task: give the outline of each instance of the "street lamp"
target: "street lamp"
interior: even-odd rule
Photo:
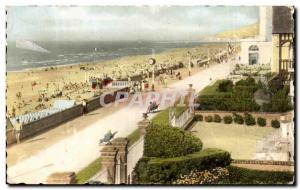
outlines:
[[[155,66],[154,66],[156,62],[156,60],[154,58],[150,58],[148,62],[150,66],[151,64],[152,68],[152,91],[154,91],[154,87],[155,77],[155,72],[154,74],[155,70]]]
[[[191,75],[191,55],[190,51],[188,51],[189,59],[188,67],[189,75],[190,77]]]

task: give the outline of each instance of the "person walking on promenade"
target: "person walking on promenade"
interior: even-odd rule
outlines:
[[[12,116],[13,118],[16,117],[16,110],[14,106],[13,105],[12,112]]]
[[[84,99],[82,103],[83,109],[83,113],[84,115],[87,114],[87,106],[86,99]]]
[[[14,127],[16,139],[18,144],[20,143],[20,138],[21,132],[23,127],[22,124],[21,124],[19,119],[15,120],[17,121]]]
[[[164,75],[164,80],[163,78],[164,82],[164,87],[167,88],[167,81],[168,83],[167,79],[167,75]]]

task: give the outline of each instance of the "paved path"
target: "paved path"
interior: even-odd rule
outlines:
[[[256,170],[269,171],[294,171],[294,166],[275,165],[271,165],[255,164],[231,164],[231,165],[244,168]]]
[[[80,123],[80,118],[77,118],[78,125],[84,125],[80,131],[75,128],[68,128],[71,134],[57,142],[49,145],[28,157],[24,159],[16,161],[12,166],[9,166],[7,171],[8,177],[8,182],[15,183],[24,183],[31,184],[44,183],[47,177],[53,172],[72,171],[76,172],[98,157],[100,148],[98,144],[99,137],[103,136],[109,128],[113,131],[118,131],[117,137],[126,136],[132,132],[137,128],[137,124],[142,118],[142,113],[145,111],[146,107],[128,106],[124,106],[119,109],[106,116],[88,124]],[[193,87],[198,91],[210,83],[210,77],[213,80],[225,78],[229,73],[231,68],[229,63],[225,64],[217,64],[190,77],[189,77],[170,85],[168,89],[163,89],[162,91],[172,90],[177,91],[186,90],[189,84],[193,84]],[[18,152],[18,148],[23,146],[15,146],[15,152]],[[152,118],[155,115],[151,115]]]

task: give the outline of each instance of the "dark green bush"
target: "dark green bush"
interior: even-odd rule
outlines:
[[[258,111],[260,110],[260,106],[256,103],[254,97],[254,93],[257,89],[256,87],[246,86],[235,86],[235,87],[232,98],[231,109],[233,111],[249,111],[247,112],[254,111]]]
[[[221,117],[219,115],[215,114],[213,120],[215,122],[220,123],[221,121]]]
[[[233,82],[230,80],[223,80],[223,81],[219,83],[218,90],[220,92],[228,92],[232,91],[233,86]]]
[[[202,144],[201,140],[191,134],[191,132],[185,131],[179,128],[169,127],[171,126],[165,126],[153,125],[147,128],[147,130],[144,141],[144,156],[149,157],[160,157],[165,158],[181,156],[195,152],[202,150]]]
[[[269,81],[268,86],[268,87],[272,94],[274,94],[279,91],[283,89],[285,81],[287,81],[288,77],[288,72],[281,72],[271,80]]]
[[[232,116],[228,115],[229,116],[224,116],[223,119],[225,124],[231,124],[233,119],[232,120]]]
[[[270,103],[264,103],[262,107],[263,111],[268,112],[284,112],[289,111],[293,109],[293,107],[291,103],[291,99],[289,96],[289,86],[285,85],[281,90],[275,92],[271,98],[271,99]]]
[[[256,85],[255,80],[255,79],[251,77],[247,77],[247,79],[242,79],[238,81],[237,81],[235,85],[238,86],[255,86]]]
[[[280,122],[277,120],[272,120],[271,122],[271,126],[274,128],[280,128]]]
[[[199,103],[201,111],[202,110],[230,110],[231,108],[231,103],[232,95],[227,93],[226,94],[222,93],[223,94],[204,95],[200,95],[198,98],[197,103]]]
[[[239,124],[243,124],[244,122],[244,120],[242,116],[238,114],[234,113],[233,115],[233,119],[235,123]]]
[[[195,115],[194,118],[195,121],[203,121],[203,115]]]
[[[135,168],[135,172],[136,172],[139,183],[160,183],[167,184],[178,178],[182,174],[188,174],[192,170],[200,170],[211,169],[211,168],[228,166],[231,161],[230,153],[219,149],[205,149],[205,150],[184,156],[173,158],[168,158],[164,159],[160,158],[144,158],[140,159]]]
[[[236,85],[232,87],[228,87],[231,83],[226,80],[217,82],[214,85],[206,87],[201,94],[197,99],[197,103],[200,105],[199,109],[204,110],[213,110],[236,111],[259,111],[260,107],[255,101],[254,96],[254,92],[258,89],[258,85],[256,84],[254,79],[251,78],[249,79],[239,81]]]
[[[252,185],[265,184],[271,185],[278,184],[287,184],[294,181],[294,176],[296,175],[292,172],[286,171],[268,171],[254,170],[232,166],[227,167],[227,168],[229,172],[229,176],[226,179],[221,181],[220,183],[225,184],[254,184]]]
[[[213,120],[212,116],[208,115],[209,116],[205,116],[205,121],[208,122],[212,122]]]
[[[261,117],[258,117],[257,120],[258,125],[262,127],[266,126],[266,119]]]
[[[251,126],[252,125],[256,125],[256,123],[255,119],[251,114],[245,113],[244,117],[245,123],[246,125]]]

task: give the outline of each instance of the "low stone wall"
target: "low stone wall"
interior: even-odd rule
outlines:
[[[7,145],[8,145],[12,144],[16,142],[15,134],[13,129],[8,129],[6,132],[6,139]]]
[[[116,98],[117,93],[120,92],[128,92],[129,90],[129,88],[127,87],[115,91],[110,94],[111,93],[107,94],[106,93],[100,96],[94,97],[90,99],[86,102],[87,110],[87,112],[90,112],[94,110],[102,107],[102,105],[100,103],[100,98],[104,98],[104,103],[107,104],[114,102]],[[103,97],[104,96],[106,97]]]
[[[272,120],[276,120],[280,121],[280,117],[283,116],[285,116],[288,121],[292,121],[293,119],[292,112],[279,113],[261,112],[246,112],[250,114],[257,120],[258,117],[261,117],[266,119],[266,127],[271,127],[271,122]],[[232,116],[234,112],[243,116],[244,114],[244,112],[237,112],[219,111],[199,111],[199,110],[194,113],[197,115],[203,115],[203,118],[210,115],[213,116],[216,114],[220,116],[223,120],[223,117],[227,115],[231,115]]]
[[[21,140],[27,138],[31,137],[42,132],[43,132],[48,129],[53,128],[63,123],[71,120],[82,115],[83,113],[83,107],[81,104],[57,113],[53,114],[41,119],[24,125],[23,128],[20,138]],[[101,96],[90,99],[87,103],[87,110],[88,112],[92,111],[101,107],[100,102],[100,97]],[[16,140],[14,130],[11,128],[6,130],[7,145],[10,145],[16,143]],[[104,97],[104,102],[107,104],[115,101],[116,96],[117,92],[124,91],[128,91],[128,88],[124,88],[115,91],[108,95]]]
[[[23,139],[34,136],[34,135],[42,132],[50,128],[51,128],[55,127],[64,122],[66,122],[79,116],[83,114],[83,109],[82,105],[77,105],[75,106],[60,112],[50,115],[39,120],[34,121],[23,125],[23,129],[21,134],[20,139]],[[16,141],[15,135],[13,129],[9,129],[6,133],[7,141],[7,145],[9,145],[15,143]]]
[[[277,165],[290,166],[294,166],[294,162],[288,161],[273,161],[257,160],[237,160],[235,159],[230,163],[235,164],[252,164],[269,165]]]

